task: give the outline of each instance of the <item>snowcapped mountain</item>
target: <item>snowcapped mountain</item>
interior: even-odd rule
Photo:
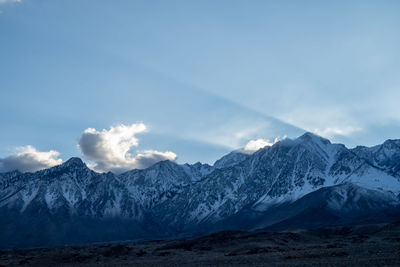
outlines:
[[[86,165],[78,158],[72,158],[63,164],[55,167],[34,173],[20,174],[14,178],[15,182],[4,188],[2,192],[2,202],[0,202],[0,206],[5,206],[18,210],[22,213],[28,208],[32,206],[40,206],[47,209],[51,213],[55,213],[62,209],[70,215],[91,216],[99,217],[117,215],[132,217],[141,217],[141,211],[135,202],[127,196],[128,192],[126,188],[118,181],[112,173],[100,174],[88,169]]]
[[[187,186],[199,179],[201,171],[200,166],[198,170],[196,167],[191,168],[186,166],[182,166],[170,161],[161,161],[144,170],[134,170],[118,175],[117,179],[124,184],[130,194],[131,198],[135,200],[136,203],[140,203],[141,206],[147,209],[151,209],[154,205],[158,204],[170,198],[179,193]],[[193,172],[194,176],[190,176]]]
[[[221,158],[214,163],[214,167],[219,169],[233,166],[243,161],[249,157],[251,153],[249,153],[243,150],[244,149],[240,149],[231,152]]]
[[[372,217],[378,220],[393,220],[399,214],[400,194],[400,140],[388,140],[384,144],[370,148],[360,147],[349,149],[340,144],[333,144],[328,140],[307,132],[295,140],[286,139],[250,154],[237,150],[223,157],[212,166],[200,163],[179,165],[170,161],[159,162],[144,170],[133,170],[117,175],[110,173],[97,173],[91,170],[78,158],[72,158],[61,165],[33,173],[21,173],[17,171],[0,174],[0,247],[41,246],[141,238],[159,238],[195,234],[224,229],[282,229],[286,227],[310,227],[314,225],[355,223]],[[314,223],[303,218],[314,214]],[[380,213],[386,216],[372,216]]]
[[[400,178],[400,140],[386,140],[383,144],[375,146],[370,148],[361,146],[359,146],[351,150],[357,155],[373,165],[385,171],[390,175]]]
[[[203,164],[199,162],[196,163],[192,165],[187,163],[182,165],[181,166],[187,174],[191,177],[191,181],[193,182],[197,182],[202,179],[207,175],[211,173],[214,170],[215,166],[211,166],[207,164]]]
[[[275,205],[287,202],[292,202],[320,188],[350,182],[374,190],[385,190],[390,191],[397,195],[400,193],[400,184],[399,180],[362,159],[343,145],[337,144],[331,144],[329,140],[307,133],[295,140],[288,139],[281,141],[270,147],[266,147],[256,152],[240,163],[226,168],[217,169],[201,181],[190,187],[185,188],[182,193],[158,206],[156,210],[158,216],[165,216],[164,221],[180,231],[191,231],[201,225],[205,228],[233,215],[245,208],[252,206],[258,210],[265,211]]]

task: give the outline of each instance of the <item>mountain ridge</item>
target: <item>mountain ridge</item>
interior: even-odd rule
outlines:
[[[341,144],[332,144],[329,140],[310,133],[306,133],[296,139],[284,139],[250,154],[234,151],[224,156],[212,166],[200,163],[181,165],[171,161],[162,161],[142,170],[136,169],[119,174],[94,172],[79,158],[74,157],[60,165],[32,173],[23,173],[16,171],[0,174],[0,213],[4,215],[0,223],[0,247],[10,245],[9,234],[18,232],[17,238],[11,242],[15,246],[23,246],[29,243],[25,236],[38,236],[30,242],[34,244],[41,243],[37,228],[50,227],[55,230],[46,232],[43,243],[52,245],[70,241],[77,243],[89,241],[131,239],[142,237],[153,238],[167,238],[183,235],[191,235],[207,233],[216,229],[250,230],[255,228],[254,222],[267,216],[277,218],[278,225],[290,227],[302,224],[294,212],[291,218],[278,217],[277,206],[288,214],[299,201],[305,202],[324,188],[338,192],[336,188],[344,188],[349,191],[370,193],[360,195],[372,204],[377,197],[382,204],[379,212],[392,214],[400,203],[400,179],[399,175],[400,161],[400,140],[389,140],[380,145],[369,148],[365,147],[347,148]],[[348,198],[354,205],[354,214],[362,213],[362,206],[357,206],[358,198]],[[81,229],[79,235],[70,240],[68,236],[73,230],[72,224]],[[321,213],[330,213],[335,218],[337,210],[321,209]],[[115,226],[107,230],[107,239],[102,232],[107,225]],[[377,195],[392,195],[392,202]],[[319,202],[323,203],[323,199],[315,197]],[[397,216],[390,216],[384,220],[392,219]],[[57,231],[63,224],[64,230]],[[30,220],[33,226],[26,225]],[[325,220],[320,224],[329,224]],[[360,220],[354,217],[353,222]]]

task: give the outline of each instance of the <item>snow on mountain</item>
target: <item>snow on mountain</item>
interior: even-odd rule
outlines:
[[[158,214],[165,214],[165,222],[175,226],[182,230],[189,229],[199,224],[212,224],[224,218],[231,216],[249,205],[253,205],[260,210],[266,210],[277,203],[292,202],[311,192],[323,187],[330,186],[346,182],[353,182],[374,190],[390,190],[396,194],[400,193],[400,184],[398,180],[379,169],[371,165],[341,144],[331,144],[328,140],[307,132],[302,136],[294,140],[286,139],[279,142],[270,147],[266,147],[256,152],[237,164],[226,168],[218,169],[211,173],[203,180],[185,189],[182,193],[158,206],[157,210]]]
[[[367,147],[359,146],[353,149],[351,151],[371,164],[383,170],[389,174],[389,175],[394,176],[400,178],[400,140],[386,140],[383,144],[372,147]]]
[[[187,163],[182,165],[181,165],[184,170],[191,178],[192,182],[196,182],[202,179],[207,175],[211,173],[214,169],[214,166],[211,166],[207,164],[203,164],[199,162],[196,163],[192,165]]]
[[[230,152],[229,154],[228,154],[224,156],[215,162],[213,166],[218,169],[220,169],[233,166],[243,161],[252,154],[242,149],[241,149]]]
[[[258,213],[254,210],[247,210],[246,215],[252,217],[251,224],[251,230],[282,230],[290,228],[310,228],[332,226],[377,223],[399,220],[400,218],[399,198],[391,192],[367,189],[351,183],[344,183],[337,185],[328,187],[324,187],[312,192],[293,202],[288,202],[274,207],[262,213]],[[236,215],[233,219],[240,222],[240,216]],[[249,220],[245,222],[249,225]]]
[[[384,144],[370,148],[362,147],[347,149],[343,144],[333,144],[328,140],[310,133],[306,133],[295,140],[285,139],[250,154],[245,153],[241,150],[234,151],[215,162],[214,166],[199,163],[179,165],[170,161],[159,162],[146,169],[129,171],[118,175],[111,173],[97,173],[91,170],[78,158],[72,158],[61,165],[33,173],[21,173],[17,171],[0,174],[0,212],[4,215],[0,222],[0,232],[4,237],[0,242],[6,242],[8,234],[23,227],[27,234],[34,230],[24,225],[24,221],[36,221],[36,227],[55,227],[62,222],[69,230],[56,235],[54,230],[47,233],[53,237],[61,235],[61,240],[73,240],[68,237],[75,224],[92,233],[87,236],[82,232],[76,242],[106,239],[98,237],[110,220],[119,227],[119,231],[107,233],[107,238],[116,239],[126,234],[131,238],[142,236],[155,236],[155,232],[168,235],[179,233],[193,233],[199,229],[226,229],[230,225],[242,225],[256,224],[249,217],[262,218],[266,222],[277,223],[288,218],[280,217],[276,207],[297,207],[313,194],[323,188],[334,188],[328,202],[323,202],[331,208],[339,210],[349,205],[363,207],[360,201],[369,202],[368,211],[373,206],[386,208],[400,202],[400,184],[399,177],[400,151],[399,140],[388,140]],[[95,223],[97,228],[90,229],[88,222]],[[286,214],[297,214],[295,210]],[[377,205],[381,200],[383,206]],[[24,240],[21,232],[21,242]],[[136,225],[132,229],[129,225]]]
[[[146,169],[142,170],[134,170],[126,172],[117,176],[117,179],[125,185],[129,192],[132,199],[141,204],[144,208],[149,209],[153,207],[153,206],[166,200],[181,192],[183,188],[191,184],[196,178],[191,177],[185,168],[171,161],[163,161],[157,163]]]
[[[72,158],[63,164],[52,168],[32,173],[20,174],[16,182],[7,188],[9,195],[0,202],[0,207],[5,206],[19,210],[22,214],[29,206],[38,206],[49,211],[51,213],[56,213],[61,209],[65,210],[69,215],[92,216],[102,217],[113,216],[123,216],[139,218],[142,212],[135,202],[130,199],[126,188],[111,173],[107,174],[100,174],[88,169],[84,163],[78,158]]]

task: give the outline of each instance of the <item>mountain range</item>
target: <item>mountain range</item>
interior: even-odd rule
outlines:
[[[236,150],[216,161],[213,166],[201,163],[181,165],[170,161],[161,161],[144,170],[135,169],[121,174],[93,172],[78,158],[72,158],[58,166],[32,173],[23,173],[15,171],[0,174],[0,248],[42,247],[46,246],[129,240],[162,239],[200,235],[222,230],[275,231],[303,228],[388,222],[400,220],[400,140],[387,140],[383,144],[372,147],[359,146],[350,150],[341,144],[333,144],[328,140],[311,133],[306,133],[296,139],[285,139],[252,153]]]

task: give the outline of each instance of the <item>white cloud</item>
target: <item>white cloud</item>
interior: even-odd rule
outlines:
[[[29,146],[18,147],[15,154],[9,156],[4,158],[0,158],[0,171],[5,172],[14,170],[18,170],[22,172],[32,172],[43,169],[58,165],[62,163],[62,159],[58,158],[60,153],[56,151],[52,150],[47,152],[43,152],[37,151],[33,146],[27,145]]]
[[[127,126],[122,124],[116,127],[112,127],[108,130],[104,129],[101,131],[91,128],[86,129],[79,140],[79,147],[86,158],[95,162],[95,164],[90,166],[97,171],[112,171],[118,173],[128,170],[135,169],[143,169],[159,161],[168,160],[172,161],[176,159],[176,154],[169,151],[165,152],[161,152],[153,150],[137,151],[136,155],[129,152],[133,147],[137,147],[140,141],[136,138],[136,134],[142,133],[147,131],[147,127],[142,123],[137,123]]]
[[[241,146],[249,139],[253,137],[261,131],[261,127],[248,127],[238,128],[240,127],[235,128],[230,125],[223,125],[226,127],[221,127],[217,129],[210,129],[208,135],[210,136],[206,141],[222,146],[232,149],[236,149]],[[208,134],[202,132],[205,136]]]
[[[11,3],[19,3],[22,1],[20,0],[0,0],[0,4]]]
[[[279,141],[279,138],[275,138],[273,142],[271,142],[267,139],[263,139],[259,138],[261,139],[250,140],[246,145],[244,149],[244,150],[249,151],[256,151],[267,146],[271,146]]]
[[[219,121],[211,126],[204,127],[195,131],[187,133],[193,139],[219,146],[232,150],[242,147],[251,139],[256,139],[261,136],[267,137],[276,136],[280,134],[272,131],[276,128],[274,122],[263,117],[237,116],[223,121]]]

